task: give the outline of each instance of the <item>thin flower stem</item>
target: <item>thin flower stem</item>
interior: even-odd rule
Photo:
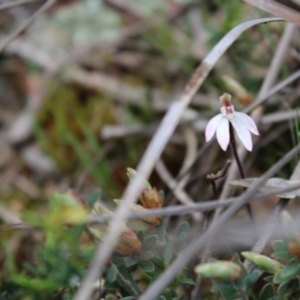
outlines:
[[[230,139],[230,143],[232,151],[237,163],[241,178],[244,179],[245,179],[245,175],[244,170],[238,155],[235,138],[234,134],[234,130],[232,125],[230,121],[229,123]],[[252,222],[254,222],[253,214],[250,203],[249,205],[248,203],[246,206],[247,211]]]
[[[213,179],[211,182],[213,192],[214,198],[215,200],[217,197],[217,188],[216,183]]]
[[[217,189],[216,180],[225,176],[229,167],[231,163],[231,160],[227,160],[223,168],[216,173],[207,174],[206,178],[210,180],[212,186],[213,196],[214,194],[214,199],[217,199]],[[208,224],[209,219],[210,221],[210,217],[212,214],[213,210],[209,211],[205,214],[205,221],[206,225],[204,226],[205,228]]]
[[[237,151],[236,143],[234,133],[233,125],[232,125],[230,121],[229,123],[230,139],[230,143],[232,151],[237,163],[241,178],[243,179],[245,178],[245,174],[243,168],[243,167],[239,158]]]

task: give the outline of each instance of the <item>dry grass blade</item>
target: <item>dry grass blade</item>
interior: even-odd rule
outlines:
[[[261,118],[263,119],[261,120],[262,124],[269,124],[281,122],[292,119],[297,118],[298,114],[298,112],[295,108],[295,110],[285,111],[283,111],[267,114]]]
[[[283,18],[290,22],[291,22],[299,26],[300,26],[300,13],[293,9],[287,6],[275,1],[271,0],[243,0],[246,2],[263,10],[275,16]]]
[[[281,90],[289,84],[291,83],[300,77],[300,71],[297,71],[291,75],[281,82],[276,85],[265,94],[261,97],[260,97],[251,104],[244,109],[243,112],[248,113],[253,109],[264,102],[270,97],[276,93]]]
[[[87,299],[91,293],[91,289],[94,281],[101,275],[104,270],[106,261],[111,254],[114,246],[119,236],[121,228],[127,219],[130,208],[130,204],[135,202],[144,181],[150,174],[154,166],[175,129],[185,108],[188,106],[192,98],[200,87],[213,67],[224,53],[241,34],[248,29],[258,24],[277,21],[284,21],[280,18],[264,18],[246,22],[239,25],[226,34],[205,58],[193,74],[178,99],[171,105],[155,135],[149,145],[136,171],[141,175],[134,178],[126,189],[122,198],[124,201],[118,208],[116,212],[115,217],[109,228],[105,240],[99,245],[94,258],[84,279],[73,300],[78,300]]]

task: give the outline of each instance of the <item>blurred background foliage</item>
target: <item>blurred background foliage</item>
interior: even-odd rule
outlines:
[[[0,92],[0,198],[9,211],[1,215],[3,229],[0,233],[0,264],[3,277],[1,299],[71,299],[87,267],[95,244],[83,239],[83,226],[75,204],[68,209],[75,218],[69,227],[64,223],[68,215],[57,213],[62,209],[65,213],[64,194],[59,196],[59,205],[51,196],[55,192],[73,189],[77,197],[87,200],[97,190],[101,191],[99,198],[112,207],[116,205],[111,200],[120,198],[126,184],[126,168],[136,166],[154,132],[170,104],[176,97],[199,63],[216,43],[230,30],[242,22],[264,16],[262,12],[238,0],[223,1],[161,0],[120,1],[104,0],[58,1],[48,12],[39,16],[28,30],[10,44],[1,55]],[[240,109],[249,104],[239,100],[235,91],[231,91],[222,76],[226,75],[240,83],[252,98],[257,95],[284,27],[284,23],[271,23],[255,27],[243,34],[230,48],[211,73],[191,105],[192,114],[178,128],[163,154],[163,160],[174,177],[180,169],[187,150],[184,129],[191,126],[196,137],[197,149],[205,144],[203,129],[198,123],[205,122],[219,110],[218,96],[228,89],[233,95],[236,108]],[[258,141],[257,150],[246,163],[250,174],[260,174],[272,165],[296,142],[294,127],[286,122],[271,125],[283,135],[279,140],[269,133],[270,124],[260,128],[268,142]],[[186,190],[196,202],[213,198],[210,187],[204,177],[207,173],[220,169],[229,155],[216,147],[196,163]],[[0,39],[7,37],[44,2],[42,1],[0,11]],[[280,100],[285,97],[288,109],[295,107],[300,94],[296,86],[285,89],[272,99],[265,113],[272,113],[284,108]],[[281,80],[299,67],[299,58],[289,52],[280,74]],[[14,230],[5,228],[10,224],[10,213],[20,216],[37,229]],[[158,173],[154,172],[151,177],[152,185],[167,192],[166,203],[177,203]],[[143,274],[146,283],[160,275],[152,273],[151,266],[140,263],[150,274]],[[173,245],[167,247],[169,253],[159,254],[169,263],[173,256],[170,250]],[[177,283],[190,284],[187,274],[177,279]],[[281,177],[288,177],[292,166],[288,166]],[[299,39],[292,46],[295,51],[299,51]],[[165,247],[170,242],[167,237],[159,248]],[[168,300],[177,295],[171,290]],[[178,225],[183,220],[172,220]],[[123,295],[131,295],[125,289]]]

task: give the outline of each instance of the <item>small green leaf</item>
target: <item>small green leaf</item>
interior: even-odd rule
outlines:
[[[177,238],[181,233],[188,233],[188,232],[190,229],[189,223],[187,222],[183,222],[179,227],[176,234]]]
[[[157,236],[155,235],[153,235],[151,236],[144,241],[143,246],[143,250],[146,251],[154,247],[156,243],[157,239]]]
[[[177,236],[176,240],[176,243],[182,243],[182,240],[183,242],[186,238],[187,237],[187,233],[183,232],[182,232]]]
[[[280,284],[277,290],[278,298],[280,298],[280,297],[285,299],[289,299],[290,298],[285,298],[299,289],[297,289],[298,285],[298,281],[296,280],[291,280],[291,281]]]
[[[273,252],[271,255],[271,257],[272,257],[279,260],[284,260],[292,258],[292,256],[289,252],[283,251],[275,251],[277,252]]]
[[[285,282],[281,284],[280,284],[277,290],[279,296],[283,296],[288,292],[289,286],[289,282]]]
[[[288,281],[289,279],[286,278],[281,276],[280,272],[279,272],[276,274],[275,275],[273,279],[273,282],[276,283],[284,283]]]
[[[144,233],[142,231],[138,231],[136,234],[138,238],[141,242],[143,245],[144,239]]]
[[[116,256],[112,256],[112,261],[115,265],[119,266],[120,265],[124,265],[125,263],[124,258],[122,257]]]
[[[274,249],[277,250],[285,250],[283,249],[287,248],[286,243],[282,240],[275,240],[272,244]]]
[[[247,285],[245,281],[243,280],[239,280],[239,281],[235,283],[236,288],[240,291],[246,291],[247,289]]]
[[[148,251],[144,252],[143,252],[141,256],[142,259],[149,260],[149,259],[153,258],[154,254],[153,256],[152,252]]]
[[[280,240],[278,240],[273,242],[273,247],[275,250],[275,252],[270,255],[274,258],[279,259],[290,259],[292,257],[290,253],[287,245],[284,241]]]
[[[140,178],[140,174],[138,173],[137,172],[137,171],[131,168],[127,168],[127,175],[130,181],[132,181],[133,180],[135,176],[139,176]],[[152,187],[148,181],[146,180],[142,180],[144,181],[143,183],[143,187],[149,189],[153,188]]]
[[[156,231],[158,236],[160,240],[164,240],[166,235],[166,229],[165,222],[162,220],[158,226],[156,226]]]
[[[107,280],[106,280],[104,285],[107,289],[112,290],[118,289],[120,287],[117,279],[115,282],[111,283]]]
[[[166,300],[166,298],[162,295],[158,297],[157,300]]]
[[[137,264],[138,261],[136,257],[128,257],[124,259],[125,263],[126,266],[129,267],[133,266],[133,265]]]
[[[181,250],[185,245],[186,244],[185,242],[187,237],[187,233],[183,232],[182,232],[176,237],[175,244],[176,245],[174,245],[177,251]]]
[[[146,272],[152,272],[156,269],[155,268],[154,264],[150,261],[144,260],[140,260],[139,262],[139,266]]]
[[[248,273],[246,269],[244,264],[241,262],[240,257],[239,255],[236,255],[233,260],[233,262],[234,262],[239,265],[242,271],[242,280],[246,275],[247,277]]]
[[[117,279],[118,269],[116,265],[112,264],[111,265],[108,269],[107,272],[107,280],[111,283],[112,283]]]
[[[161,271],[155,271],[151,272],[151,278],[150,283],[152,283],[158,278],[161,276]],[[150,275],[149,273],[146,275]]]
[[[127,227],[134,231],[146,231],[149,227],[150,226],[141,220],[136,219],[132,219],[127,222]]]
[[[273,277],[275,276],[271,275],[269,276],[267,276],[262,279],[265,281],[271,283],[273,283]]]
[[[119,272],[126,280],[130,282],[131,285],[138,294],[142,293],[141,292],[139,287],[135,280],[132,276],[128,271],[126,266],[123,265],[118,267]],[[130,293],[127,286],[125,285],[124,285],[123,281],[118,279],[118,283],[127,291]]]
[[[169,242],[166,247],[165,251],[164,252],[164,261],[168,264],[170,263],[173,257],[174,251],[174,247],[173,242]]]
[[[262,272],[258,270],[253,270],[251,273],[246,276],[243,280],[245,282],[247,290],[249,288],[256,283],[260,276],[261,276]]]
[[[119,299],[122,300],[133,300],[136,298],[132,296],[127,296]]]
[[[158,268],[162,270],[164,270],[165,266],[163,260],[162,260],[159,258],[155,256],[152,258],[151,257],[151,262],[155,264],[154,265]]]
[[[216,283],[218,284],[214,284],[211,290],[212,290],[212,292],[218,293],[218,292],[222,294],[223,298],[226,300],[231,300],[240,299],[240,294],[236,288],[232,283]]]
[[[35,291],[35,293],[40,294],[46,294],[53,293],[57,287],[55,281],[52,280],[54,279],[48,278],[31,278],[24,275],[18,274],[14,274],[13,279],[13,283],[27,291]]]
[[[272,243],[274,244],[272,244],[275,251],[288,251],[288,247],[286,243],[283,241],[281,240],[277,240]]]
[[[160,190],[158,193],[158,194],[162,200],[163,202],[165,199],[165,195],[163,190]]]
[[[221,293],[224,299],[227,300],[238,300],[242,299],[241,293],[237,291],[231,290],[233,291],[225,291]]]
[[[188,278],[182,278],[178,281],[180,284],[184,284],[195,285],[195,283],[192,279]]]
[[[217,283],[213,285],[211,289],[211,291],[217,293],[217,292],[221,292],[225,290],[232,289],[233,286],[232,283]]]
[[[299,274],[299,271],[300,267],[299,262],[295,260],[291,260],[283,269],[275,274],[273,281],[275,283],[281,283],[290,281],[292,278]]]
[[[91,210],[94,206],[94,205],[100,197],[100,192],[99,190],[95,190],[88,196],[87,201],[87,203],[90,209],[91,207]]]
[[[259,296],[259,300],[264,300],[269,299],[275,296],[276,295],[274,285],[271,283],[269,283],[265,285],[262,290]]]

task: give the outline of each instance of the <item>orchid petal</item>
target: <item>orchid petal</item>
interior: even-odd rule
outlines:
[[[256,135],[260,135],[259,134],[257,127],[255,123],[251,117],[244,113],[239,112],[235,112],[234,115],[234,117],[239,119],[245,126],[246,124],[247,129],[251,132]]]
[[[238,137],[248,151],[252,151],[253,146],[250,132],[247,126],[238,118],[234,117],[231,121],[232,124],[236,132]]]
[[[223,116],[220,114],[212,118],[209,122],[206,127],[205,134],[206,138],[206,142],[210,141],[214,135],[215,133],[219,123]]]
[[[217,134],[217,139],[221,147],[224,151],[226,151],[228,146],[230,137],[229,132],[229,121],[225,116],[225,118],[223,117],[219,123],[217,129],[216,136]]]

